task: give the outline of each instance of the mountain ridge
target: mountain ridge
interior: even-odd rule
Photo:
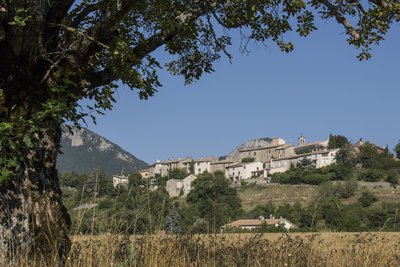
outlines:
[[[86,173],[100,168],[104,169],[106,174],[111,175],[124,171],[125,173],[129,173],[141,170],[147,168],[148,164],[120,147],[120,146],[90,130],[82,127],[81,129],[73,127],[69,131],[67,127],[64,127],[61,139],[61,152],[58,158],[57,167],[60,173],[74,172],[79,173]]]

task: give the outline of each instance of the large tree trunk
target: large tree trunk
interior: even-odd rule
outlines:
[[[62,195],[60,188],[56,166],[61,130],[58,126],[58,130],[42,131],[38,142],[30,149],[24,155],[15,177],[0,185],[0,233],[1,243],[0,252],[2,256],[0,260],[0,265],[11,264],[17,259],[36,256],[54,260],[54,256],[58,255],[56,264],[64,265],[70,246],[70,241],[68,237],[68,232],[70,225],[70,219],[61,199]],[[47,257],[51,254],[52,258]]]

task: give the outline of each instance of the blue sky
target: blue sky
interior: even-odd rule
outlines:
[[[399,108],[400,94],[399,85],[400,77],[399,68],[400,26],[395,24],[389,34],[379,47],[374,48],[372,59],[361,62],[356,59],[357,50],[347,44],[343,28],[334,21],[320,21],[317,25],[319,29],[306,39],[290,35],[295,43],[295,51],[288,54],[283,53],[271,43],[268,49],[260,45],[250,45],[250,55],[239,54],[239,40],[235,40],[234,45],[230,49],[234,57],[232,65],[225,58],[216,63],[214,73],[203,76],[201,80],[189,86],[184,86],[182,79],[160,71],[160,79],[163,85],[155,96],[146,101],[140,100],[136,94],[123,87],[119,89],[116,97],[118,102],[113,110],[98,118],[97,125],[89,124],[90,129],[116,143],[139,158],[151,164],[158,159],[164,160],[178,157],[191,156],[195,158],[206,156],[219,156],[227,154],[237,146],[250,139],[262,137],[282,137],[288,142],[296,143],[299,134],[304,134],[309,142],[326,138],[331,133],[344,135],[355,142],[361,137],[382,146],[389,145],[391,150],[400,138]],[[163,57],[163,53],[157,50],[156,55]]]

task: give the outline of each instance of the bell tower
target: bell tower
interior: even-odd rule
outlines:
[[[302,133],[301,135],[298,139],[298,145],[300,146],[305,144],[306,140],[304,136],[303,135]]]

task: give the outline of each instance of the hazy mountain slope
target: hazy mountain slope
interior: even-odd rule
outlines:
[[[68,132],[68,130],[64,130],[61,141],[62,149],[61,147],[62,154],[59,154],[57,168],[62,173],[69,172],[86,173],[102,167],[108,175],[120,173],[123,168],[124,173],[128,173],[147,168],[148,164],[141,160],[105,138],[87,129],[83,128],[79,130],[74,127],[73,134]]]

